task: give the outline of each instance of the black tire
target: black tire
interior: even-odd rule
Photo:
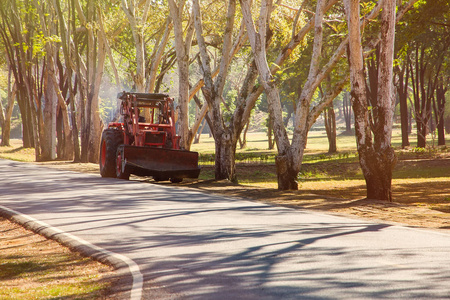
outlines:
[[[154,181],[158,182],[162,181],[166,181],[170,179],[169,178],[156,176],[153,176]]]
[[[101,140],[100,149],[100,155],[99,159],[100,173],[102,177],[109,177],[113,178],[116,177],[116,154],[118,146],[123,143],[123,134],[120,130],[108,128],[103,131]]]
[[[180,183],[184,180],[181,178],[170,178],[170,181],[173,183]]]
[[[130,174],[130,173],[122,171],[123,153],[123,147],[119,146],[116,153],[116,177],[119,179],[129,180]]]

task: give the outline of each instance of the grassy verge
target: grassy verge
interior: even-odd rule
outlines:
[[[93,261],[69,250],[53,241],[48,240],[0,217],[0,280],[1,284],[0,299],[107,299],[105,292],[109,289],[114,274],[112,268]]]

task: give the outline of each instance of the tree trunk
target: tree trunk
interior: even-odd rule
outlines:
[[[100,143],[103,126],[103,124],[98,111],[99,105],[98,90],[94,97],[91,98],[91,120],[90,124],[91,126],[89,132],[89,152],[88,156],[89,162],[98,163],[100,150]]]
[[[450,134],[450,116],[446,116],[444,119],[444,124],[445,132],[448,134]]]
[[[351,103],[349,97],[349,93],[347,92],[344,93],[343,102],[343,111],[345,122],[346,128],[345,133],[348,134],[352,132],[351,128],[352,118],[352,108]]]
[[[86,111],[88,110],[86,106],[86,94],[84,94],[82,88],[80,88],[80,96],[79,103],[80,109],[81,133],[80,131],[81,143],[81,151],[80,155],[82,164],[83,163],[87,163],[89,162],[88,155],[89,133],[89,121],[88,117],[91,115]]]
[[[280,154],[276,156],[276,165],[277,173],[278,189],[281,190],[298,190],[298,186],[297,177],[299,171],[294,168],[294,162],[292,156],[289,151],[286,155],[280,155]]]
[[[219,68],[212,72],[210,62],[210,57],[207,50],[203,34],[202,18],[199,0],[193,0],[193,11],[194,23],[201,59],[201,66],[203,73],[204,86],[202,89],[203,94],[207,103],[203,104],[204,108],[209,108],[213,126],[209,128],[213,133],[215,141],[215,180],[227,179],[236,183],[235,160],[235,153],[240,130],[232,125],[227,127],[223,119],[223,115],[220,107],[222,100],[223,90],[225,85],[229,67],[235,48],[232,42],[232,37],[236,7],[236,0],[229,0],[227,8],[226,25],[224,31],[222,53]],[[214,73],[218,72],[213,82]]]
[[[392,171],[395,165],[396,161],[394,150],[391,148],[386,148],[384,153],[375,150],[371,147],[361,147],[358,151],[361,168],[366,182],[367,190],[367,198],[370,199],[385,200],[392,201],[392,189],[391,185],[392,179]]]
[[[28,82],[27,87],[29,97],[28,98],[29,104],[30,110],[29,108],[30,114],[31,124],[32,128],[31,137],[32,138],[34,143],[35,157],[35,161],[39,161],[41,156],[41,147],[40,142],[38,118],[38,113],[34,107],[34,103],[38,103],[34,97],[31,87],[31,82]],[[41,107],[39,103],[38,108]],[[31,77],[29,80],[32,81]]]
[[[99,92],[104,69],[104,64],[106,56],[106,44],[102,37],[105,35],[100,34],[96,35],[97,27],[89,25],[98,21],[95,2],[91,1],[87,2],[87,18],[84,14],[79,1],[75,0],[73,4],[77,10],[80,21],[87,33],[86,64],[83,63],[76,46],[75,49],[75,57],[77,64],[77,77],[79,80],[81,123],[81,161],[97,163],[99,157],[100,141],[103,125],[99,113]],[[75,24],[72,20],[72,25],[75,31]]]
[[[410,147],[409,137],[408,132],[409,134],[408,114],[407,99],[401,96],[400,97],[400,107],[401,127],[402,144],[402,148]]]
[[[8,91],[7,95],[8,99],[6,109],[4,115],[2,119],[2,138],[0,146],[10,146],[10,139],[11,123],[11,119],[14,106],[14,100],[16,93],[16,86],[14,83],[14,87],[11,83],[11,69],[9,69],[8,74],[8,87],[7,85]],[[2,110],[0,113],[4,114],[3,113],[3,108]]]
[[[202,122],[202,123],[196,135],[193,143],[196,144],[198,144],[200,141],[201,136],[205,127],[207,123],[208,122],[204,119]]]
[[[8,119],[6,116],[6,112],[4,121],[2,125],[2,133],[0,146],[10,146],[10,140],[11,122],[11,118]]]
[[[163,36],[161,38],[161,42],[157,46],[155,45],[154,51],[152,55],[149,69],[147,73],[147,79],[146,88],[147,92],[155,92],[156,83],[157,75],[158,68],[162,60],[165,48],[169,41],[170,35],[170,31],[171,33],[173,27],[172,20],[169,15],[166,20],[164,27],[165,28]]]
[[[72,128],[72,135],[74,151],[73,152],[74,158],[74,162],[81,162],[81,157],[79,137],[78,123],[77,116],[77,112],[75,108],[76,89],[77,88],[72,86],[72,70],[70,70],[69,73],[68,78],[69,92],[70,112]]]
[[[396,156],[390,144],[392,130],[393,98],[392,78],[395,17],[395,0],[385,0],[382,4],[381,40],[380,51],[376,107],[377,113],[374,119],[374,141],[372,135],[368,109],[369,103],[364,73],[364,64],[361,40],[359,5],[359,1],[346,0],[344,4],[348,20],[349,40],[349,56],[352,102],[355,115],[355,132],[360,163],[367,186],[367,198],[392,201],[392,191],[391,186],[392,170],[396,162]]]
[[[55,129],[58,142],[57,145],[57,156],[62,159],[64,156],[65,140],[63,134],[63,128],[61,112],[60,108],[58,106],[57,111],[56,125]]]
[[[240,149],[242,149],[246,148],[247,144],[247,134],[249,127],[250,123],[250,119],[246,124],[243,132],[239,137],[239,141]]]
[[[329,144],[329,148],[328,153],[336,153],[337,151],[336,134],[336,121],[333,103],[329,108],[324,110],[324,121],[328,140]]]
[[[445,145],[445,136],[444,117],[446,100],[445,95],[447,88],[445,88],[443,83],[441,79],[436,89],[436,96],[434,105],[434,109],[437,126],[438,138],[438,146],[442,146]]]
[[[215,138],[215,180],[220,180],[227,179],[233,182],[237,182],[235,166],[235,157],[236,147],[237,141],[234,141],[229,133],[224,133],[221,138]]]
[[[31,121],[29,110],[28,103],[24,97],[23,98],[24,90],[23,92],[24,87],[22,86],[18,86],[17,97],[17,101],[22,119],[22,137],[23,147],[26,148],[31,148],[34,146],[34,142],[32,138],[32,134],[30,133]]]
[[[52,147],[56,144],[51,142],[55,137],[56,127],[52,126],[53,115],[57,113],[54,110],[54,102],[56,102],[56,95],[53,83],[50,77],[54,71],[52,64],[53,60],[49,58],[51,54],[48,53],[46,67],[43,75],[44,77],[44,99],[45,103],[43,113],[43,121],[42,118],[39,122],[39,125],[41,133],[41,156],[40,160],[45,161],[52,160]]]
[[[445,134],[444,124],[443,117],[438,124],[437,128],[438,136],[438,146],[442,146],[446,145]]]
[[[414,114],[416,122],[417,132],[417,147],[426,147],[426,141],[429,130],[429,123],[432,113],[432,105],[431,105],[433,93],[435,88],[433,87],[438,74],[429,75],[430,71],[430,67],[428,65],[427,49],[422,45],[415,45],[414,54],[415,52],[414,63],[411,61],[409,65],[409,73],[410,71],[412,85],[414,102]]]
[[[399,98],[400,112],[401,126],[402,144],[402,148],[406,148],[406,147],[410,146],[409,139],[409,130],[408,107],[407,103],[408,97],[408,84],[409,80],[408,63],[409,57],[407,54],[406,61],[402,67],[398,67],[397,70],[398,79],[397,90]]]
[[[268,146],[268,150],[273,150],[274,148],[274,144],[275,144],[273,140],[273,122],[269,113],[267,121],[267,128]]]
[[[416,118],[417,134],[417,147],[421,148],[425,148],[426,146],[426,138],[428,130],[428,128],[427,124],[424,124],[423,121],[419,120],[419,122]]]
[[[62,120],[63,130],[64,148],[63,155],[61,158],[65,160],[72,160],[74,157],[74,143],[72,135],[73,133],[71,128],[69,119],[68,108],[64,101],[63,105],[62,106],[60,101],[60,111]],[[101,128],[97,130],[101,133]],[[97,160],[93,160],[90,162],[94,162]],[[98,147],[98,152],[99,150],[99,145]]]
[[[52,96],[52,103],[54,100],[55,103],[53,107],[54,111],[53,113],[59,112],[58,117],[61,123],[61,134],[58,139],[58,142],[60,150],[59,157],[60,159],[69,160],[73,159],[74,150],[74,146],[72,136],[72,130],[70,126],[69,116],[68,112],[68,108],[57,80],[55,71],[54,66],[55,60],[50,58],[48,63],[49,71],[48,73],[49,77],[49,86],[53,91],[48,90],[48,94]],[[51,129],[51,135],[50,139],[54,140],[54,132],[56,128]],[[54,142],[50,141],[52,149],[54,147]],[[51,53],[50,49],[48,52]],[[49,126],[50,128],[53,126]]]
[[[272,74],[267,62],[266,51],[267,18],[270,17],[270,13],[272,8],[272,1],[264,1],[261,5],[259,21],[258,22],[259,32],[255,32],[255,26],[251,14],[249,2],[241,0],[241,8],[248,35],[258,72],[267,97],[269,113],[273,123],[273,127],[274,135],[278,150],[277,161],[277,168],[278,188],[283,190],[288,189],[298,189],[298,184],[293,184],[296,182],[298,171],[291,171],[297,167],[293,162],[293,158],[290,152],[290,142],[282,118],[282,108],[279,93],[274,81]]]
[[[192,40],[194,29],[192,22],[189,23],[188,29],[185,38],[183,38],[182,15],[184,2],[177,5],[174,0],[169,0],[170,15],[172,19],[175,37],[175,48],[177,56],[179,92],[178,105],[177,109],[178,111],[178,132],[180,136],[180,148],[183,149],[190,150],[189,112],[189,56]]]

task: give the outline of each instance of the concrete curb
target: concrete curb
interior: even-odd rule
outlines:
[[[36,219],[32,217],[0,205],[0,216],[18,224],[48,239],[56,241],[64,246],[69,248],[83,255],[115,268],[119,278],[126,278],[122,281],[130,295],[130,300],[138,300],[142,299],[143,281],[143,277],[137,264],[126,256],[112,252],[94,245],[82,239]]]

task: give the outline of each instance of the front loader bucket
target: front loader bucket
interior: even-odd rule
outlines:
[[[124,145],[123,148],[124,172],[141,176],[152,176],[161,180],[189,178],[198,178],[200,171],[198,164],[198,153],[189,151],[168,149],[152,147],[146,147],[128,146]]]

